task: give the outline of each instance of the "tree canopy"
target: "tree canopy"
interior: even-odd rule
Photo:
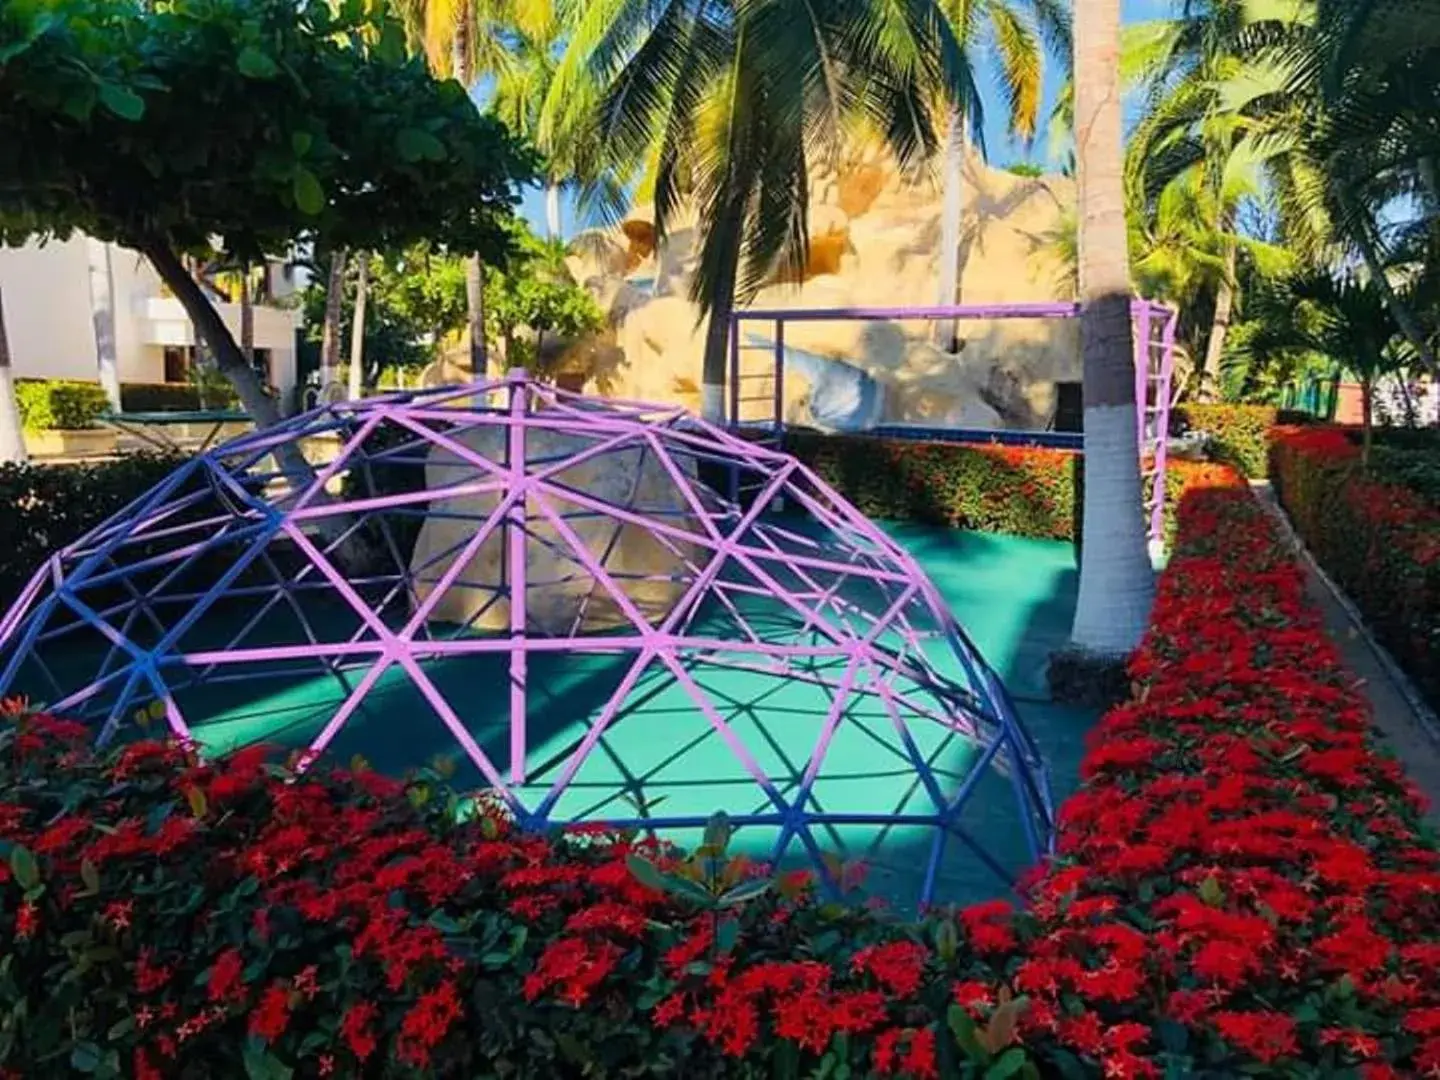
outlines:
[[[352,0],[333,9],[326,0],[173,0],[152,10],[134,0],[6,0],[0,23],[0,142],[26,151],[0,159],[0,240],[11,244],[76,231],[141,249],[158,241],[179,252],[206,247],[218,236],[227,254],[254,260],[312,238],[329,245],[372,249],[400,246],[422,238],[442,238],[455,251],[503,252],[517,179],[527,178],[535,165],[497,120],[479,114],[458,82],[435,82],[422,63],[407,56],[401,26]]]

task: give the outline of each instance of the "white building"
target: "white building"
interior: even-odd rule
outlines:
[[[78,235],[69,240],[0,249],[0,288],[15,378],[24,379],[60,378],[98,381],[97,350],[92,310],[88,240]],[[117,364],[120,383],[185,383],[195,344],[193,326],[178,300],[170,295],[149,263],[141,255],[115,245],[107,245],[114,303]],[[298,305],[274,306],[303,285],[292,267],[272,263],[253,306],[255,361],[263,379],[280,392],[280,402],[289,402],[296,378],[295,332],[300,320]],[[217,302],[216,306],[238,342],[240,335],[240,304]]]

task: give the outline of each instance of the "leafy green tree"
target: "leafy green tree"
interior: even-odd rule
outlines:
[[[698,221],[698,255],[690,292],[708,320],[704,351],[703,409],[711,418],[721,415],[730,311],[782,269],[798,272],[806,259],[810,166],[838,156],[848,119],[862,115],[879,131],[904,168],[930,161],[937,148],[933,105],[938,96],[955,103],[973,101],[973,79],[964,53],[937,0],[893,4],[876,0],[854,0],[822,5],[778,1],[652,4],[648,0],[595,0],[584,7],[569,36],[566,52],[553,78],[546,110],[554,117],[578,121],[591,113],[596,134],[616,161],[641,161],[654,151],[654,224],[663,242],[683,203],[691,205]],[[597,99],[586,91],[591,85],[602,88]]]
[[[407,58],[401,25],[349,2],[337,14],[322,0],[173,0],[155,8],[130,0],[13,0],[0,13],[0,142],[27,150],[0,158],[0,241],[11,244],[78,231],[142,251],[186,309],[217,362],[258,424],[274,423],[278,414],[208,297],[184,267],[184,256],[219,243],[226,259],[255,263],[315,240],[329,247],[367,250],[400,246],[423,237],[442,239],[455,251],[505,252],[516,180],[528,177],[532,162],[496,120],[478,115],[458,83],[434,81],[422,64]]]

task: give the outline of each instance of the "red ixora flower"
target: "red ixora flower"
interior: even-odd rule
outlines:
[[[1289,1015],[1273,1011],[1239,1012],[1235,1010],[1215,1013],[1212,1019],[1221,1036],[1234,1047],[1251,1055],[1261,1062],[1267,1064],[1298,1052],[1295,1023]]]
[[[894,995],[911,996],[920,986],[924,976],[924,968],[930,952],[924,946],[914,942],[903,941],[863,948],[854,956],[852,963],[855,969],[869,974]]]
[[[341,1021],[341,1036],[351,1053],[362,1062],[368,1059],[374,1052],[377,1046],[377,1040],[373,1032],[372,1025],[378,1014],[378,1008],[371,1002],[361,1002],[347,1009]]]
[[[290,1004],[290,990],[281,983],[272,983],[262,994],[259,1002],[251,1012],[248,1027],[249,1032],[268,1043],[274,1042],[283,1034],[289,1024]]]
[[[208,997],[213,1002],[222,1002],[231,1001],[243,996],[244,992],[243,971],[244,961],[238,949],[232,947],[224,951],[216,960],[211,970],[208,988]]]

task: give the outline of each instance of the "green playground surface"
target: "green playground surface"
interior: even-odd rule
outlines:
[[[722,808],[732,815],[765,812],[771,804],[715,725],[703,715],[675,672],[652,661],[567,786],[554,789],[565,764],[633,663],[634,654],[538,653],[528,660],[526,780],[513,789],[531,809],[553,793],[552,819],[704,818]],[[978,649],[1007,685],[1027,729],[1045,756],[1056,805],[1074,788],[1084,734],[1097,716],[1048,702],[1044,679],[1045,658],[1068,636],[1077,583],[1071,544],[893,523],[883,527],[914,556]],[[254,678],[182,688],[176,699],[200,743],[214,753],[261,741],[303,748],[371,669],[370,659],[327,674],[272,664]],[[787,799],[801,786],[833,692],[825,686],[764,670],[762,655],[739,654],[736,666],[687,665],[685,671]],[[925,813],[932,806],[877,691],[850,695],[809,793],[811,809],[879,816]],[[357,755],[390,774],[444,760],[461,790],[488,785],[406,671],[394,664],[381,673],[328,749],[330,759],[345,763]],[[421,667],[502,776],[511,778],[510,679],[508,653],[425,659]],[[816,827],[817,847],[870,868],[865,891],[902,906],[917,893],[935,830],[926,826],[856,822]],[[1010,873],[1029,863],[1009,779],[990,768],[975,787],[960,824]],[[910,721],[909,734],[947,796],[958,788],[977,752],[970,737],[923,718]],[[941,899],[974,900],[1002,892],[995,876],[958,840],[948,839],[939,879]],[[181,643],[185,652],[223,647],[253,613],[243,608],[202,618]],[[334,601],[307,602],[307,619],[330,640],[345,640],[360,621]],[[242,644],[298,643],[299,624],[280,607],[251,631]],[[780,826],[759,824],[740,829],[733,848],[755,858],[768,859]],[[736,640],[739,632],[718,603],[709,602],[690,633]],[[925,645],[927,656],[947,676],[959,673],[946,644],[938,639]],[[813,659],[812,673],[837,679],[842,658]],[[693,845],[699,832],[665,827],[660,834]],[[785,863],[804,864],[804,848],[792,841]],[[912,699],[937,709],[940,702],[920,691]]]

